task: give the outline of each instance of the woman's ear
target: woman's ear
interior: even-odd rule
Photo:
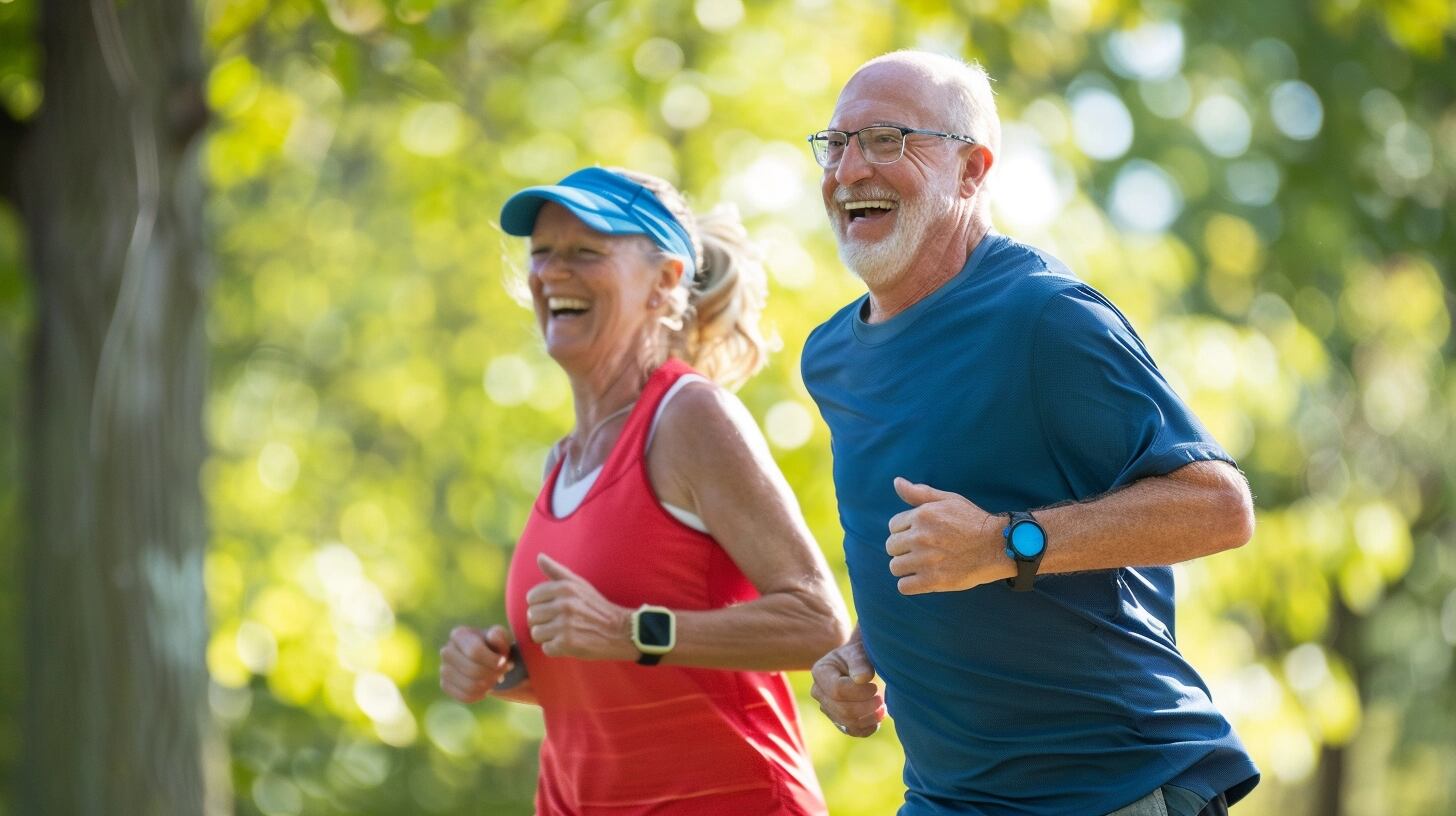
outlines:
[[[658,278],[655,283],[651,302],[654,307],[662,302],[666,302],[671,293],[678,285],[685,271],[685,264],[680,258],[672,257],[666,257],[659,266]]]

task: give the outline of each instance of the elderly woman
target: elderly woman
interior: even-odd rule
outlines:
[[[717,214],[697,220],[672,185],[647,175],[589,167],[553,185],[524,189],[506,202],[500,217],[505,232],[530,238],[529,286],[547,351],[569,376],[577,425],[552,449],[545,480],[514,553],[506,588],[509,627],[456,627],[442,651],[441,687],[456,699],[472,703],[488,695],[542,706],[546,728],[536,800],[537,814],[821,814],[826,808],[802,739],[792,693],[781,671],[807,668],[848,636],[847,617],[831,576],[750,414],[726,391],[761,368],[766,353],[756,326],[766,284],[736,217]]]

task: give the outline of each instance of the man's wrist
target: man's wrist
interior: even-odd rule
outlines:
[[[1014,579],[1017,573],[1015,562],[1004,555],[1007,546],[1004,531],[1010,520],[1011,512],[1002,512],[988,515],[989,537],[992,543],[989,568],[991,575],[980,583],[990,584],[999,581],[1008,581]]]

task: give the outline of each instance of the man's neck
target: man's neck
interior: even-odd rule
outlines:
[[[989,219],[974,216],[964,227],[956,230],[966,236],[964,240],[949,240],[934,247],[928,239],[901,273],[881,287],[871,287],[869,291],[867,324],[881,323],[905,311],[931,294],[957,275],[990,229]]]

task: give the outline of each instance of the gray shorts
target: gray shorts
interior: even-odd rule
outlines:
[[[1199,810],[1194,811],[1188,808],[1198,806],[1187,802],[1191,794],[1179,788],[1170,796],[1166,796],[1163,788],[1159,788],[1143,798],[1108,815],[1109,816],[1227,816],[1228,810],[1225,797],[1221,793]]]

